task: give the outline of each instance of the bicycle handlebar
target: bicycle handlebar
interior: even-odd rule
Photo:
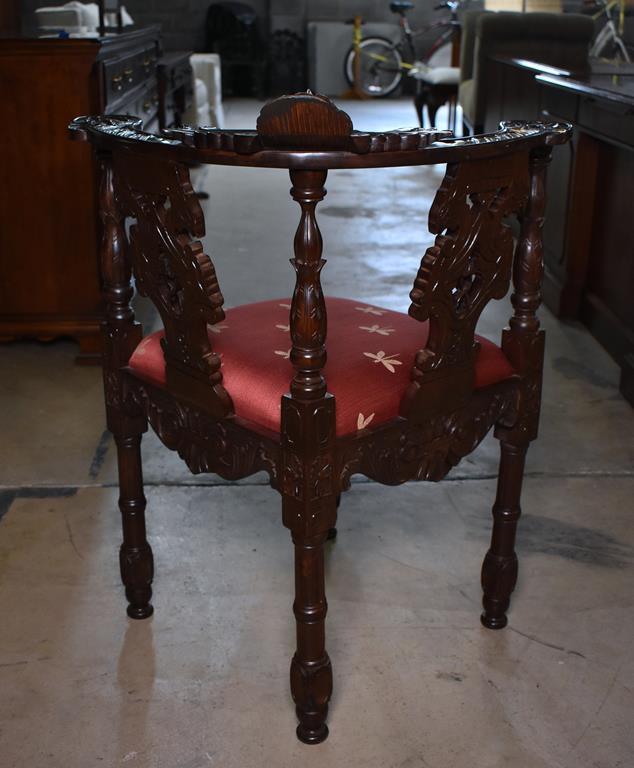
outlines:
[[[467,0],[444,0],[444,1],[434,6],[433,10],[439,10],[447,8],[455,12],[461,5],[466,4]]]

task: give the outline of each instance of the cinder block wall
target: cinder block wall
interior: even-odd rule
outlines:
[[[389,0],[245,0],[255,9],[262,22],[262,30],[265,34],[270,30],[288,28],[303,35],[306,21],[311,20],[346,20],[358,13],[369,21],[394,21],[396,17],[389,11]],[[212,0],[122,0],[138,25],[161,24],[166,49],[177,50],[200,50],[204,47],[205,33],[204,29],[206,12]],[[432,9],[439,0],[414,0],[416,7],[408,14],[415,28],[442,15]],[[39,6],[61,4],[64,0],[19,0],[23,29],[30,32],[33,28],[33,12]],[[634,44],[634,20],[627,18],[625,38],[629,44]],[[564,11],[579,11],[580,0],[563,0]],[[468,8],[478,8],[483,6],[483,0],[472,0]]]
[[[263,34],[280,29],[289,29],[303,36],[306,22],[310,20],[346,20],[357,14],[370,21],[380,21],[395,22],[395,16],[389,11],[389,0],[244,0],[253,7],[261,20]],[[126,6],[136,22],[143,25],[159,22],[162,26],[164,42],[167,49],[188,49],[199,50],[204,46],[205,34],[204,29],[206,13],[211,0],[127,0]],[[410,14],[413,25],[420,24],[434,16],[434,0],[417,0],[416,7]]]
[[[205,41],[205,17],[212,0],[122,0],[137,24],[144,26],[157,23],[161,25],[164,45],[167,50],[203,50]],[[262,21],[263,31],[266,31],[269,0],[245,0],[256,12]]]
[[[263,34],[271,31],[287,28],[303,36],[306,22],[310,20],[337,20],[344,21],[359,13],[367,21],[396,22],[396,17],[389,11],[389,0],[244,0],[253,7],[261,20]],[[122,0],[138,26],[144,26],[157,23],[161,25],[165,48],[169,50],[202,50],[205,39],[205,17],[212,0]],[[433,7],[438,0],[414,0],[416,6],[409,14],[412,25],[416,27],[443,15],[434,11]],[[33,11],[39,6],[56,4],[57,0],[21,0],[22,17],[25,28],[33,28]],[[470,7],[482,6],[482,0],[472,0]]]
[[[270,0],[271,29],[289,28],[299,33],[303,30],[306,21],[321,20],[339,20],[344,21],[358,14],[369,21],[396,22],[396,17],[389,11],[389,0]],[[432,0],[415,0],[415,8],[409,12],[409,17],[413,26],[422,24],[434,14]]]

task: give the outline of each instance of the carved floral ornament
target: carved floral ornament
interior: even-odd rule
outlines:
[[[442,364],[456,364],[468,361],[472,354],[475,328],[480,315],[489,300],[504,298],[510,284],[513,256],[513,240],[511,230],[504,220],[511,214],[520,212],[526,204],[529,189],[528,162],[525,153],[515,153],[491,161],[449,164],[446,174],[433,202],[429,216],[429,230],[436,235],[434,244],[425,251],[410,297],[413,302],[408,313],[417,320],[430,320],[430,333],[424,357],[417,366],[422,369],[436,368]]]
[[[490,393],[480,392],[469,406],[451,414],[439,414],[424,427],[403,425],[397,429],[390,425],[344,440],[335,457],[336,474],[335,491],[340,492],[349,488],[352,474],[360,473],[379,482],[396,485],[411,480],[440,480],[481,442],[493,425],[501,420],[513,421],[516,396],[513,386],[505,385]],[[282,467],[282,454],[276,442],[248,431],[233,421],[220,422],[213,420],[198,410],[178,402],[161,389],[128,379],[125,408],[145,414],[157,435],[166,447],[177,452],[193,473],[213,472],[227,479],[236,480],[262,470],[268,473],[273,487],[277,487],[280,477],[294,478],[287,491],[295,496],[301,496],[304,479],[302,463],[294,453],[286,454],[290,466]],[[318,488],[326,466],[331,470],[332,459],[315,459],[315,478],[307,478],[311,487]],[[372,417],[367,417],[363,426],[368,426]]]

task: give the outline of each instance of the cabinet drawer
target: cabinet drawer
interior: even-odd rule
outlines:
[[[564,90],[546,85],[542,86],[541,105],[542,109],[550,116],[576,123],[577,119],[578,103],[579,99],[576,94],[565,92]]]
[[[146,88],[140,96],[138,92],[134,94],[130,94],[130,98],[118,102],[117,107],[117,114],[128,115],[142,118],[144,129],[148,131],[148,125],[157,119],[158,108],[159,104],[158,89],[156,79],[146,82]]]
[[[599,100],[589,97],[583,97],[580,103],[578,121],[579,127],[631,146],[634,146],[634,111],[632,107],[625,104],[604,99]]]
[[[106,99],[106,111],[112,112],[114,105],[122,101],[128,93],[139,86],[155,74],[157,56],[155,47],[150,47],[133,52],[126,55],[108,60],[104,63],[105,93]]]
[[[159,104],[158,86],[155,79],[149,84],[148,89],[138,101],[136,107],[136,115],[142,118],[147,130],[147,124],[156,117]]]

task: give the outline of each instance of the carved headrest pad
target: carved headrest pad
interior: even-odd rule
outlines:
[[[291,147],[338,149],[346,146],[353,129],[352,121],[347,113],[341,110],[327,97],[308,92],[281,97],[268,102],[261,111],[256,124],[257,132],[264,145]]]

